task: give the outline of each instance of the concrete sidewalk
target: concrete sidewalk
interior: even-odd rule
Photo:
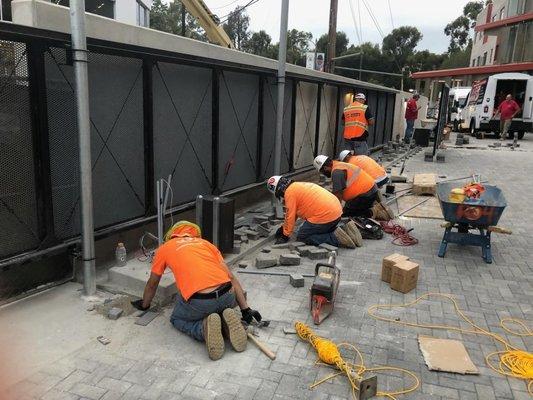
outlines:
[[[417,374],[421,381],[420,389],[398,399],[530,399],[524,382],[496,374],[485,365],[484,356],[500,348],[488,337],[402,327],[374,320],[367,315],[368,306],[379,303],[403,303],[427,292],[448,293],[454,295],[463,310],[479,325],[501,335],[519,348],[533,350],[533,338],[520,338],[505,334],[498,321],[509,316],[533,322],[533,179],[533,136],[529,134],[518,149],[488,149],[493,139],[477,140],[472,138],[469,148],[446,150],[446,164],[423,162],[423,151],[407,161],[405,174],[410,176],[418,172],[432,172],[451,178],[477,173],[503,189],[508,205],[499,224],[513,230],[513,236],[493,235],[493,264],[484,264],[479,248],[450,245],[444,259],[436,256],[443,231],[439,220],[401,218],[399,223],[414,228],[413,235],[421,241],[417,246],[403,248],[393,245],[388,234],[380,241],[365,240],[364,247],[353,250],[340,249],[338,260],[343,273],[334,314],[315,331],[336,342],[351,342],[362,351],[367,366],[388,365],[405,368]],[[329,369],[315,366],[316,352],[294,335],[285,335],[281,330],[298,320],[310,323],[308,288],[312,280],[306,278],[305,288],[293,288],[286,277],[239,275],[251,305],[272,321],[271,326],[260,331],[260,337],[278,356],[273,362],[250,343],[245,353],[236,353],[229,349],[220,361],[210,362],[203,345],[174,330],[169,321],[171,307],[165,308],[160,316],[146,327],[134,325],[135,317],[128,316],[112,322],[96,312],[86,312],[87,305],[80,299],[79,285],[70,283],[0,309],[0,351],[4,353],[0,367],[3,384],[10,387],[0,396],[1,400],[28,399],[327,399],[347,399],[351,397],[346,378],[338,377],[310,391],[309,384],[330,374]],[[461,375],[429,371],[418,347],[418,333],[439,337],[461,339],[480,372],[480,375]],[[393,291],[380,278],[382,257],[399,251],[420,263],[418,288],[406,295]],[[427,323],[459,325],[459,320],[449,302],[433,299],[397,315],[400,319]],[[397,374],[378,376],[379,389],[386,391],[410,386],[410,379]],[[308,260],[300,266],[284,268],[303,273],[311,272],[314,264]],[[106,347],[95,339],[101,334],[112,340]]]

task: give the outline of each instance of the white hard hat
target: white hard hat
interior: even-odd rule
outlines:
[[[269,191],[273,194],[275,194],[276,190],[277,187],[279,182],[282,177],[277,175],[269,178],[267,182],[267,187]]]
[[[324,164],[328,159],[329,158],[325,155],[319,155],[314,159],[313,164],[319,173]]]
[[[339,160],[342,161],[349,155],[352,155],[352,151],[348,150],[344,150],[340,152],[339,156]]]
[[[366,99],[366,98],[365,94],[361,93],[356,93],[358,94],[355,94],[354,98],[357,99],[367,100]]]

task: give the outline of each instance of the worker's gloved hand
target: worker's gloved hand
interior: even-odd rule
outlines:
[[[253,321],[251,320],[254,319],[258,322],[260,322],[262,318],[260,313],[259,312],[248,307],[249,308],[243,309],[241,310],[242,318],[242,320],[249,324]]]
[[[275,244],[279,244],[286,243],[288,240],[289,242],[289,237],[283,234],[283,227],[279,227],[275,234],[276,239]]]
[[[133,301],[131,303],[132,306],[141,311],[145,311],[149,309],[151,307],[143,307],[143,300],[141,299]]]

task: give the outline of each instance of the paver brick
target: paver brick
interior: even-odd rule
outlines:
[[[255,265],[257,269],[260,269],[272,267],[276,266],[278,263],[277,256],[269,254],[262,253],[256,257],[256,261]]]
[[[291,286],[296,287],[304,287],[305,283],[304,278],[301,274],[290,274],[289,279],[290,277],[290,282]]]
[[[311,249],[308,253],[308,258],[315,260],[327,258],[329,254],[329,251],[326,249],[321,248],[317,248],[315,249]]]
[[[279,258],[280,265],[287,266],[300,265],[301,261],[301,257],[299,255],[288,253],[284,253],[286,254],[281,254]]]

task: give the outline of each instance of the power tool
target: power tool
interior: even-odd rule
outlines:
[[[327,263],[318,263],[315,267],[315,275],[313,283],[310,290],[310,308],[313,319],[315,325],[318,325],[332,313],[340,281],[340,270],[336,265],[336,251],[331,252]]]

